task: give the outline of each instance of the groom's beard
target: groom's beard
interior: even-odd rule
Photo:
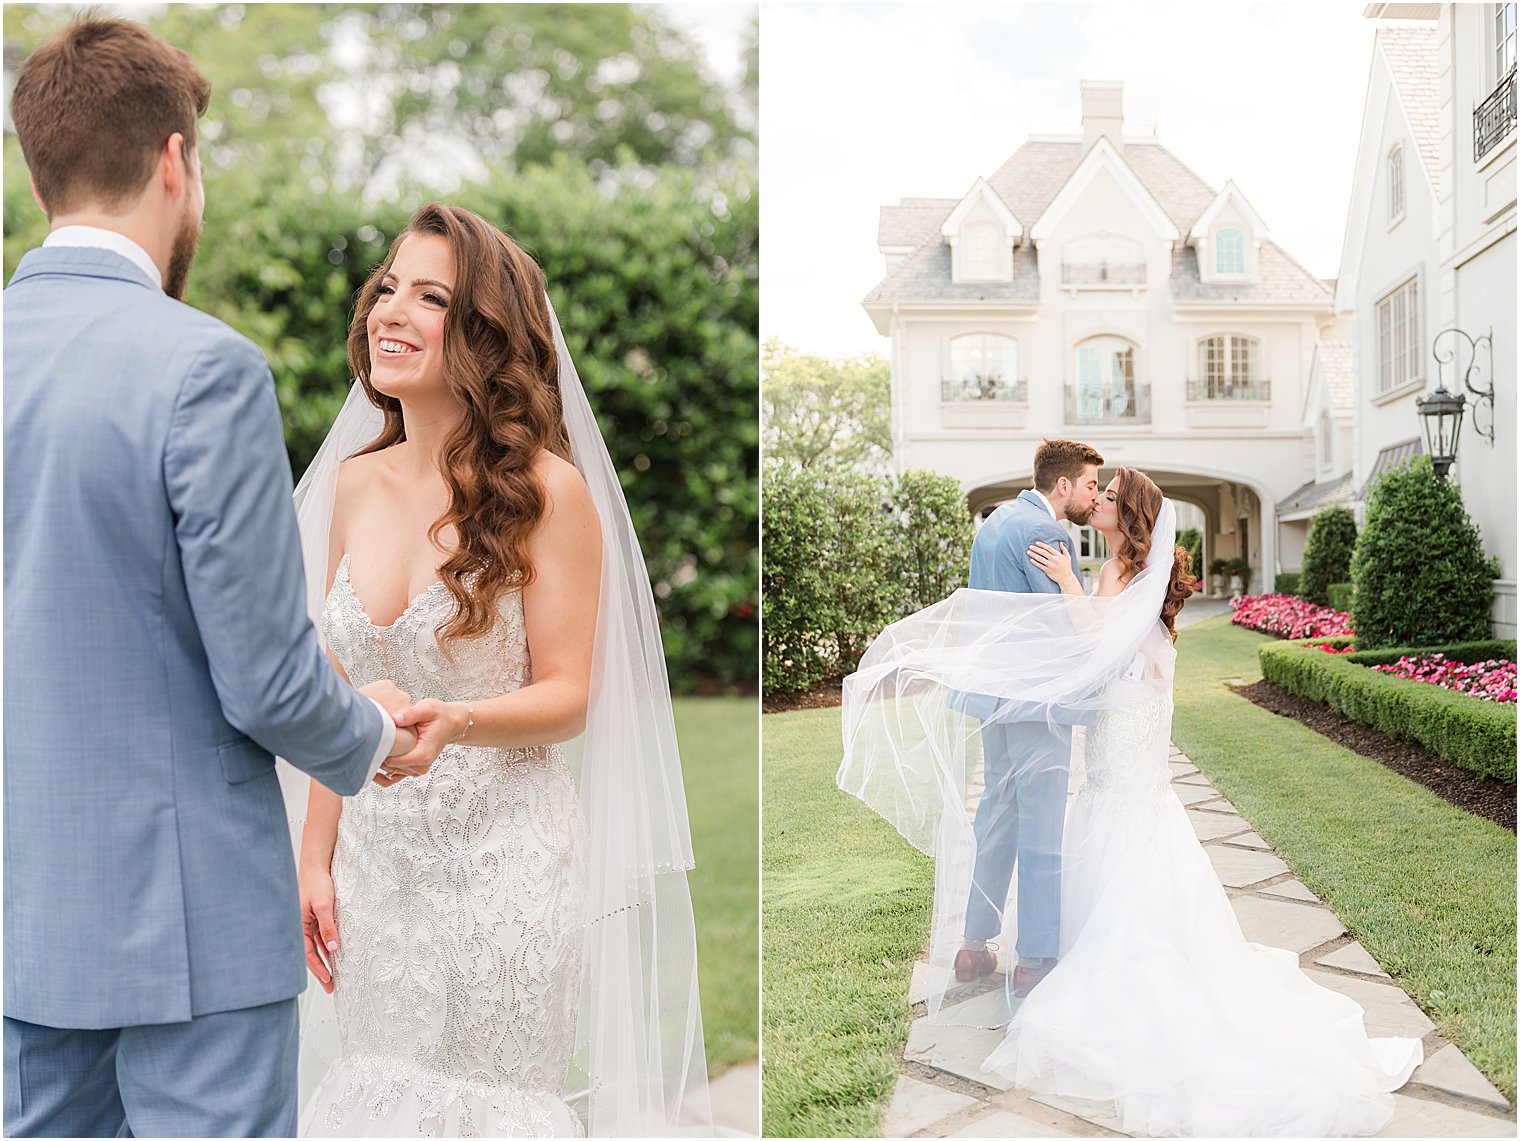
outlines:
[[[167,295],[176,300],[183,300],[186,289],[189,271],[196,253],[201,228],[199,220],[187,214],[174,242],[164,290]]]
[[[1064,512],[1067,520],[1079,526],[1086,525],[1089,521],[1096,505],[1085,508],[1081,508],[1073,504],[1069,504]]]

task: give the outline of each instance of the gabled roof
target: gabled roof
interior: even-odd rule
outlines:
[[[884,247],[915,247],[929,233],[937,229],[942,219],[959,204],[956,198],[903,198],[897,206],[882,206],[878,232],[878,245]]]
[[[1276,508],[1278,514],[1307,513],[1318,508],[1352,502],[1354,487],[1354,473],[1349,471],[1336,478],[1322,483],[1312,480],[1299,487],[1277,503]]]
[[[1076,168],[1030,229],[1030,240],[1038,242],[1054,231],[1100,173],[1106,171],[1119,182],[1140,209],[1142,214],[1163,239],[1174,241],[1180,238],[1179,229],[1154,196],[1107,138],[1100,137],[1086,153]]]
[[[1007,291],[1011,300],[1039,302],[1037,266],[1026,245],[1015,251],[1013,283],[950,283],[950,256],[939,228],[960,199],[903,198],[899,205],[882,207],[878,240],[884,247],[913,247],[913,252],[867,296],[866,303],[951,300],[967,291],[993,299],[994,291]],[[986,181],[1018,219],[1039,219],[1083,161],[1081,138],[1027,140]],[[1217,196],[1213,188],[1157,142],[1126,140],[1122,158],[1180,233],[1187,233]],[[1332,295],[1323,285],[1269,240],[1262,244],[1258,259],[1263,278],[1257,286],[1230,285],[1204,286],[1199,282],[1196,257],[1174,265],[1172,285],[1195,301],[1228,300],[1249,290],[1253,299],[1281,303],[1307,300],[1319,307]],[[942,246],[943,256],[917,246]],[[942,265],[943,281],[933,276]]]
[[[1026,243],[1014,248],[1012,258],[1012,280],[1008,282],[956,282],[952,280],[951,249],[936,230],[862,300],[865,305],[890,304],[895,301],[922,303],[991,302],[1037,305],[1040,299],[1039,273],[1033,248]]]
[[[1439,193],[1440,90],[1439,86],[1438,31],[1433,27],[1382,27],[1377,30],[1376,38],[1386,60],[1431,186]]]
[[[998,216],[1016,243],[1022,237],[1023,227],[1018,218],[1001,199],[985,178],[978,177],[970,191],[960,200],[941,225],[941,234],[947,239],[956,234],[965,218],[978,204],[986,203]]]
[[[1196,250],[1189,245],[1173,252],[1171,287],[1173,299],[1180,304],[1236,303],[1291,304],[1329,308],[1334,298],[1330,290],[1273,242],[1266,241],[1258,252],[1256,280],[1250,282],[1222,281],[1206,284],[1200,278]]]
[[[1247,217],[1255,238],[1264,240],[1268,235],[1267,226],[1232,180],[1227,180],[1225,186],[1214,198],[1209,206],[1194,223],[1189,233],[1189,242],[1207,237],[1215,221],[1226,205],[1233,200]]]

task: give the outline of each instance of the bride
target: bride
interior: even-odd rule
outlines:
[[[417,212],[360,294],[348,344],[355,388],[297,492],[311,605],[335,666],[357,685],[389,677],[414,700],[398,719],[441,755],[426,778],[385,777],[348,800],[286,772],[288,801],[305,806],[298,861],[308,966],[320,985],[302,1012],[302,1134],[573,1136],[710,1131],[687,871],[692,861],[669,696],[649,584],[619,486],[532,258],[478,214],[437,204]]]
[[[1248,942],[1171,786],[1168,766],[1176,615],[1192,588],[1185,555],[1175,545],[1175,508],[1144,473],[1120,467],[1090,520],[1114,550],[1091,597],[1084,595],[1064,552],[1037,542],[1028,557],[1062,588],[1055,597],[965,590],[884,630],[845,685],[842,788],[860,797],[938,863],[927,1000],[930,1019],[1006,1029],[983,1067],[1030,1091],[1111,1101],[1126,1133],[1157,1136],[1316,1136],[1373,1134],[1389,1123],[1396,1091],[1423,1059],[1418,1039],[1368,1039],[1358,1004],[1309,980],[1291,953]],[[974,804],[982,724],[1042,720],[1052,725],[1087,725],[1078,740],[1085,778],[1069,807],[1062,846],[1060,955],[1053,968],[1020,996],[1005,976],[958,986],[953,967],[976,848],[967,805]],[[1014,945],[1017,906],[1004,907],[1006,946]],[[969,706],[987,714],[981,721],[958,712]]]

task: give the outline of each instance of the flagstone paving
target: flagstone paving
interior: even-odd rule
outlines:
[[[1363,1006],[1372,1036],[1422,1037],[1426,1060],[1395,1098],[1395,1116],[1382,1137],[1516,1137],[1516,1113],[1503,1096],[1435,1026],[1310,890],[1304,886],[1187,758],[1172,748],[1173,786],[1225,887],[1248,940],[1293,951],[1314,981],[1352,997]],[[920,1017],[912,1026],[883,1132],[888,1137],[1089,1137],[1122,1135],[1112,1103],[1026,1093],[981,1070],[980,1063],[1002,1037],[998,1030],[932,1025]],[[921,1017],[925,963],[915,964],[908,1000]]]

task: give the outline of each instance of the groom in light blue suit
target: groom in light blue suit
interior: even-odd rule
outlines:
[[[296,997],[306,984],[294,861],[272,753],[344,795],[428,769],[421,748],[391,775],[376,771],[416,741],[391,718],[409,699],[387,681],[355,693],[328,663],[308,616],[289,474],[272,378],[258,349],[224,324],[179,302],[199,231],[203,203],[194,131],[210,89],[186,55],[129,21],[84,20],[36,50],[20,69],[10,106],[37,195],[53,227],[42,248],[26,254],[6,290],[4,312],[4,1098],[6,1135],[289,1136],[296,1127]]]
[[[1012,985],[1014,996],[1024,997],[1053,966],[1059,949],[1061,848],[1071,744],[1070,727],[1048,725],[1044,718],[1036,721],[1000,720],[983,725],[984,789],[974,821],[976,852],[963,944],[953,964],[957,981],[971,981],[996,969],[996,957],[986,944],[1000,932],[1015,865],[1019,874],[1017,943]],[[1061,521],[1086,524],[1097,501],[1100,455],[1089,446],[1071,441],[1046,439],[1034,453],[1034,487],[996,509],[979,530],[972,546],[969,585],[972,589],[1057,594],[1059,586],[1029,560],[1029,549],[1037,540],[1068,552],[1074,572],[1079,573],[1075,550]]]

